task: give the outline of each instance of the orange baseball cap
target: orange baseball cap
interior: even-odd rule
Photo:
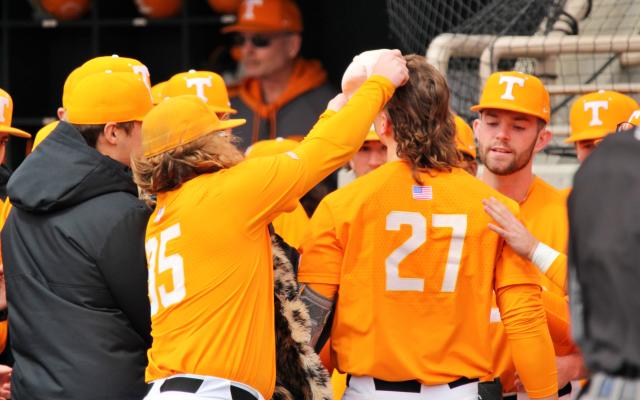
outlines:
[[[237,32],[293,32],[300,33],[303,29],[302,20],[299,8],[293,0],[244,0],[240,5],[237,15],[237,23],[226,27],[222,29],[222,33]]]
[[[56,128],[59,122],[60,121],[54,121],[44,126],[36,133],[33,144],[32,149],[33,150],[47,137],[48,137],[51,132]]]
[[[565,139],[565,143],[570,143],[585,140],[592,140],[602,138],[609,134],[615,132],[618,124],[628,120],[629,116],[639,107],[635,100],[630,97],[617,92],[601,90],[597,92],[587,94],[578,98],[573,104],[570,111],[570,126],[571,132],[569,138]]]
[[[477,157],[476,148],[473,131],[471,127],[462,118],[457,115],[454,116],[456,128],[456,147],[458,151],[462,152],[471,156],[475,159]]]
[[[485,109],[496,109],[512,111],[535,116],[543,120],[547,123],[550,121],[550,97],[542,82],[537,77],[519,72],[515,71],[509,71],[507,72],[497,72],[491,75],[487,80],[482,93],[479,104],[472,106],[470,111],[479,112]]]
[[[0,89],[0,132],[7,133],[14,136],[26,138],[31,138],[30,134],[24,131],[17,128],[11,126],[12,122],[13,110],[13,101],[10,95],[4,90]]]
[[[145,157],[151,157],[193,141],[208,134],[233,128],[245,124],[246,120],[240,119],[220,120],[214,111],[200,98],[194,95],[183,95],[168,98],[153,108],[143,120],[142,131],[143,152]]]
[[[170,78],[162,90],[163,97],[173,97],[181,95],[196,95],[208,104],[214,112],[225,113],[236,113],[237,111],[230,107],[230,102],[226,86],[222,77],[214,72],[189,70],[188,72],[178,73]]]
[[[259,141],[250,146],[245,152],[245,157],[250,158],[274,155],[294,150],[299,144],[297,141],[280,137],[273,139]]]
[[[167,81],[164,81],[152,86],[151,89],[151,93],[154,106],[155,105],[161,102],[164,98],[163,92],[164,88],[166,85]]]
[[[62,106],[67,109],[68,98],[76,83],[83,78],[89,75],[99,72],[103,72],[109,70],[115,72],[132,72],[141,76],[144,80],[144,82],[148,89],[151,90],[150,79],[150,75],[147,67],[142,63],[136,59],[124,57],[120,57],[115,54],[111,56],[101,56],[89,60],[82,65],[71,72],[64,83],[62,99]]]
[[[141,121],[153,106],[150,93],[142,77],[131,72],[118,72],[106,71],[89,75],[77,81],[68,99],[67,110],[67,121],[76,124],[103,124],[109,122]]]

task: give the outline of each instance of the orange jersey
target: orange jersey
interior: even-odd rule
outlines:
[[[309,218],[303,206],[299,202],[293,212],[283,213],[276,217],[272,222],[275,232],[282,237],[287,244],[296,249],[299,249],[308,233],[309,225]]]
[[[321,202],[312,218],[310,238],[303,246],[299,277],[302,283],[338,285],[337,304],[331,333],[332,357],[337,370],[359,376],[370,376],[390,381],[417,379],[427,385],[449,383],[461,377],[476,378],[491,372],[491,355],[488,317],[490,312],[493,290],[512,286],[535,287],[537,272],[506,246],[502,252],[502,239],[486,227],[492,220],[483,210],[481,200],[494,195],[517,214],[518,205],[462,170],[454,168],[451,173],[420,173],[424,185],[414,183],[409,165],[402,161],[392,161],[329,195]],[[546,364],[553,363],[553,354],[548,350]],[[544,347],[535,357],[544,358]]]
[[[567,273],[566,252],[568,237],[568,221],[565,195],[538,177],[535,177],[526,198],[520,205],[520,217],[527,229],[539,240],[560,253],[544,274],[540,271],[540,278],[544,289],[562,299],[565,295],[564,288]],[[494,376],[500,377],[504,393],[515,392],[515,367],[512,360],[512,353],[498,312],[495,308],[492,312],[492,347],[494,351]],[[575,349],[570,337],[568,307],[563,310],[558,307],[553,307],[548,295],[545,304],[549,322],[555,321],[558,325],[550,327],[557,355],[565,355]],[[549,317],[550,312],[555,318]]]
[[[271,398],[275,383],[275,348],[273,278],[271,246],[267,225],[280,213],[294,210],[301,196],[331,172],[346,162],[361,145],[373,119],[393,93],[394,87],[387,79],[374,76],[367,81],[339,113],[326,112],[307,137],[295,150],[284,154],[247,160],[231,168],[195,177],[175,190],[158,194],[156,208],[149,220],[146,235],[146,249],[149,266],[149,294],[151,306],[153,343],[148,355],[147,382],[179,373],[190,373],[220,377],[244,383],[258,390],[266,400]]]

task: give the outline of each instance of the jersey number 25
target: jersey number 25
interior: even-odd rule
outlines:
[[[148,263],[148,283],[151,312],[152,317],[158,312],[159,307],[158,294],[160,298],[160,302],[164,308],[166,308],[183,300],[186,294],[185,289],[185,284],[183,258],[180,254],[176,254],[166,255],[167,242],[179,237],[181,235],[180,228],[180,224],[175,224],[162,231],[158,237],[153,237],[147,240],[146,245],[146,251]],[[156,268],[158,275],[166,271],[171,271],[173,283],[173,290],[168,291],[164,284],[156,288]]]

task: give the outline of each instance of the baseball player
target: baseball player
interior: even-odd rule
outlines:
[[[449,108],[449,91],[444,77],[420,56],[406,56],[410,74],[409,83],[399,89],[375,122],[376,130],[389,150],[387,163],[326,197],[312,218],[311,238],[303,247],[299,279],[305,285],[302,294],[314,321],[312,340],[319,348],[324,338],[323,327],[335,302],[335,314],[330,331],[332,359],[337,369],[350,375],[344,399],[478,399],[478,379],[492,371],[488,316],[490,312],[493,289],[497,293],[511,345],[516,349],[518,372],[533,398],[554,398],[557,388],[552,344],[546,327],[536,272],[508,247],[502,247],[502,239],[486,227],[491,219],[483,210],[481,200],[492,196],[501,200],[513,213],[518,213],[517,204],[477,180],[459,167],[459,154],[455,146],[455,123]]]
[[[532,173],[533,156],[544,148],[551,138],[551,134],[546,128],[550,115],[549,96],[541,81],[536,77],[518,72],[497,72],[488,78],[479,103],[470,109],[481,114],[473,123],[481,158],[485,166],[481,180],[520,204],[520,220],[514,216],[500,203],[491,199],[485,202],[485,209],[497,223],[490,225],[491,229],[503,236],[509,245],[524,259],[530,261],[537,267],[543,287],[550,297],[555,296],[557,301],[565,301],[567,260],[566,253],[568,227],[567,223],[565,197],[557,190]],[[510,348],[504,335],[501,313],[496,308],[491,313],[492,343],[494,350],[494,376],[499,377],[503,392],[508,394],[516,391],[515,369],[512,360],[516,350]],[[576,351],[570,347],[561,346],[568,338],[553,336],[557,354],[563,356]],[[569,394],[571,389],[567,382],[577,377],[566,377],[564,371],[558,370],[561,387],[560,396]],[[563,324],[568,325],[568,315],[566,311],[558,317],[565,320]]]
[[[133,163],[136,180],[143,191],[157,196],[156,208],[149,221],[146,234],[153,344],[149,351],[146,378],[152,385],[146,400],[199,398],[238,399],[270,399],[275,386],[275,356],[272,261],[268,225],[280,213],[293,210],[300,196],[349,159],[361,145],[374,118],[395,91],[408,77],[404,59],[398,50],[387,52],[374,69],[374,74],[348,102],[344,95],[337,96],[304,141],[295,150],[273,156],[258,157],[241,162],[242,156],[226,135],[216,133],[241,125],[245,120],[220,120],[198,96],[179,96],[170,98],[157,105],[143,121],[143,156]]]
[[[570,111],[570,122],[571,134],[564,142],[574,144],[579,162],[583,162],[586,158],[595,148],[598,142],[602,140],[605,136],[616,131],[619,123],[626,121],[633,112],[639,107],[635,100],[630,97],[617,92],[601,90],[597,92],[587,94],[577,99],[573,104]]]
[[[359,177],[375,169],[387,161],[387,147],[381,142],[379,137],[372,126],[362,146],[345,167],[338,171],[338,187],[344,186]]]
[[[362,146],[349,162],[349,166],[353,172],[356,178],[364,175],[374,170],[386,162],[387,156],[387,148],[380,140],[379,136],[372,129],[367,136]]]
[[[6,147],[10,136],[26,138],[31,138],[31,134],[12,126],[13,109],[14,107],[12,97],[5,91],[0,88],[0,164],[4,163],[6,152]],[[2,165],[3,170],[0,174],[0,201],[3,201],[6,196],[6,189],[5,187],[10,174],[10,170]]]

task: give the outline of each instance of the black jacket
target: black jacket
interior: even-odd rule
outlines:
[[[13,400],[34,399],[141,399],[145,394],[144,370],[147,363],[146,350],[150,344],[150,314],[147,293],[147,273],[144,249],[144,234],[150,210],[137,198],[137,189],[128,168],[90,148],[72,125],[60,123],[47,139],[33,152],[13,174],[8,184],[8,195],[14,206],[2,232],[2,249],[9,307],[9,328],[15,360],[12,382]]]
[[[637,378],[640,374],[640,142],[640,128],[637,132],[638,139],[630,132],[624,132],[609,136],[585,161],[575,175],[573,188],[568,204],[570,228],[569,257],[572,322],[573,333],[583,352],[588,368],[592,371]]]

